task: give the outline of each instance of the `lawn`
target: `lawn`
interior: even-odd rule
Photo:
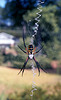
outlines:
[[[27,88],[32,87],[33,75],[32,70],[25,70],[24,75],[23,73],[23,78],[21,73],[18,75],[17,75],[19,71],[19,69],[13,69],[5,67],[0,66],[0,92],[1,94],[4,90],[5,93],[9,93],[15,91],[19,92],[19,91],[23,92],[22,91]],[[36,82],[36,87],[38,87],[45,88],[49,86],[52,87],[56,85],[58,83],[60,83],[61,85],[61,76],[60,75],[50,74],[47,73],[47,74],[41,71],[40,76],[38,76],[38,70],[35,70],[36,74],[35,79],[34,77],[35,84]]]

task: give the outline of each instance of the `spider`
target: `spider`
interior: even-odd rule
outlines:
[[[28,49],[27,49],[24,38],[24,34],[23,33],[23,38],[24,46],[26,50],[25,52],[18,44],[19,49],[23,51],[24,53],[28,55],[28,56],[23,66],[18,74],[20,74],[21,70],[22,71],[22,75],[23,77],[24,70],[27,63],[29,59],[32,60],[34,60],[37,66],[39,73],[40,76],[40,68],[45,72],[46,72],[44,68],[40,66],[40,65],[36,59],[35,59],[34,55],[39,52],[42,48],[40,48],[37,52],[36,50],[36,46],[34,49],[34,47],[31,43],[28,47]]]

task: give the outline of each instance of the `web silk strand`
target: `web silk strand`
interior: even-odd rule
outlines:
[[[37,17],[35,19],[36,23],[35,21],[35,28],[34,33],[36,34],[32,35],[31,42],[33,45],[33,40],[35,35],[37,35],[38,27],[39,27],[39,23],[40,19],[39,19],[41,16],[42,9],[40,8],[43,8],[38,6],[43,3],[45,3],[40,1],[42,0],[38,0],[38,5],[37,10],[38,10],[40,11],[36,13]],[[31,100],[32,100],[34,91],[36,91],[37,90],[35,80],[34,81],[35,77],[35,74],[36,76],[34,64],[32,61],[32,70],[33,74],[32,87],[31,93],[30,97],[31,95]]]
[[[36,73],[35,74],[35,69],[33,61],[32,64],[32,71],[33,75],[32,86],[31,94],[30,97],[31,95],[31,100],[32,100],[33,95],[34,91],[36,91],[37,90],[35,81],[34,81]]]

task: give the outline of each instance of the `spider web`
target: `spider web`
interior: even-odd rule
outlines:
[[[40,11],[35,14],[37,14],[37,18],[36,16],[35,21],[36,21],[34,26],[32,25],[32,21],[30,19],[28,25],[29,29],[29,33],[31,37],[32,35],[31,41],[32,45],[34,40],[35,35],[37,35],[39,24],[40,19],[39,21],[39,19],[41,16],[42,9],[39,7],[36,8]],[[31,93],[30,97],[31,95],[31,100],[32,100],[33,94],[34,91],[37,90],[36,85],[35,81],[34,83],[35,74],[36,76],[34,64],[32,61],[32,70],[33,74],[32,87]],[[41,2],[41,0],[38,0],[38,7],[41,3],[45,3],[43,2]],[[31,26],[33,27],[30,27]]]

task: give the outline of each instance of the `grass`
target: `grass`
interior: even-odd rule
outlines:
[[[21,72],[18,76],[17,73],[20,71],[17,69],[13,69],[5,67],[2,67],[1,65],[0,70],[0,92],[1,94],[3,90],[5,93],[9,93],[15,91],[19,91],[17,92],[21,91],[22,93],[23,90],[32,86],[33,75],[32,70],[25,70],[23,77],[22,76]],[[40,76],[38,76],[38,70],[35,70],[36,74],[34,81],[35,81],[37,87],[41,87],[44,88],[48,86],[52,87],[58,83],[60,83],[61,85],[61,76],[53,74],[47,74],[43,72],[40,73]]]

